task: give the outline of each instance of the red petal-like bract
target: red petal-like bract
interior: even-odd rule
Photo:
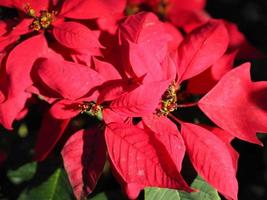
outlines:
[[[76,102],[69,100],[64,99],[57,102],[51,107],[50,111],[53,117],[55,117],[57,119],[69,119],[76,116],[77,115],[81,112],[81,109],[79,107],[80,103],[83,103],[81,102]]]
[[[200,10],[204,9],[204,8],[206,4],[206,0],[186,0],[188,1],[180,0],[170,0],[171,5],[169,6],[171,6],[177,9],[177,10],[181,9],[188,10]]]
[[[105,81],[120,79],[121,77],[119,73],[115,67],[111,64],[107,62],[102,61],[95,58],[93,59],[94,61],[94,65],[95,65],[94,69],[104,77]]]
[[[77,132],[69,138],[67,142],[64,146],[61,152],[64,162],[64,166],[68,174],[69,179],[74,191],[76,198],[80,200],[85,199],[88,195],[94,189],[99,178],[103,170],[106,159],[106,150],[104,136],[100,129],[93,128],[86,130],[81,130]]]
[[[63,97],[67,99],[74,100],[79,98],[85,95],[92,89],[97,86],[101,84],[103,80],[100,74],[95,71],[87,66],[75,63],[57,59],[50,58],[48,59],[44,59],[40,61],[37,67],[37,71],[38,75],[44,84],[59,94]]]
[[[233,165],[236,172],[237,172],[238,166],[239,153],[232,147],[231,143],[234,138],[235,137],[231,135],[227,132],[217,127],[213,127],[203,126],[209,130],[219,138],[226,144],[231,155],[233,161]]]
[[[142,85],[130,92],[123,95],[117,99],[113,100],[110,106],[111,109],[116,112],[119,113],[125,114],[131,117],[137,117],[149,115],[155,112],[156,109],[160,101],[161,97],[167,88],[168,88],[169,82],[165,81],[160,81],[156,82],[152,82],[145,84]]]
[[[267,86],[266,82],[252,82],[250,79],[250,63],[246,63],[229,72],[223,77],[213,89],[200,100],[198,104],[202,111],[217,125],[234,136],[246,141],[258,144],[262,143],[256,138],[256,132],[267,132],[267,112],[266,110]]]
[[[178,130],[176,125],[166,117],[150,116],[149,117],[145,117],[143,118],[143,122],[145,125],[147,127],[152,131],[154,135],[162,144],[171,157],[171,158],[176,166],[177,170],[180,171],[182,167],[182,162],[184,157],[185,151],[185,146],[183,140],[179,131]]]
[[[188,191],[192,191],[185,182],[174,164],[169,153],[161,142],[154,135],[149,132],[147,132],[143,129],[135,127],[134,126],[120,123],[112,123],[107,126],[105,133],[106,142],[108,151],[112,164],[119,176],[124,182],[126,192],[129,198],[134,199],[139,195],[140,190],[147,186],[152,186],[174,188]]]
[[[145,53],[148,52],[159,61],[163,59],[166,53],[167,49],[167,42],[172,39],[171,35],[166,32],[165,29],[164,23],[160,22],[155,14],[151,13],[144,12],[128,17],[125,21],[120,27],[120,35],[121,39],[125,39],[133,43],[144,46],[142,47],[147,50],[141,52]]]
[[[237,52],[238,51],[234,51],[223,55],[220,59],[209,68],[200,74],[192,78],[188,81],[187,90],[188,91],[195,94],[204,94],[210,91],[216,84],[221,78],[221,77],[233,68],[234,59],[235,59]]]
[[[184,141],[186,145],[186,149],[189,155],[191,161],[194,167],[200,175],[206,180],[229,200],[237,200],[238,184],[236,178],[236,173],[234,167],[233,161],[227,146],[223,141],[218,138],[211,132],[199,126],[192,124],[187,123],[183,123],[182,126],[181,131]]]
[[[153,53],[142,44],[137,45],[133,43],[129,43],[129,58],[134,74],[138,77],[142,76],[146,74],[145,78],[143,79],[146,81],[159,81],[163,80],[163,78],[161,66],[159,61]]]
[[[193,77],[199,74],[205,70],[213,64],[223,55],[227,48],[228,44],[228,33],[222,21],[216,21],[212,20],[201,27],[196,29],[186,36],[184,40],[180,45],[178,49],[178,76],[179,82]]]
[[[8,129],[12,129],[12,123],[17,116],[20,111],[24,108],[26,101],[29,98],[30,94],[25,92],[26,88],[30,86],[32,82],[30,74],[32,67],[35,61],[40,57],[44,56],[48,53],[48,49],[46,41],[43,35],[41,34],[30,38],[24,41],[18,45],[12,50],[8,56],[6,64],[6,73],[7,79],[4,84],[5,91],[6,101],[0,104],[0,122]]]
[[[20,10],[25,12],[26,11],[25,9],[27,5],[29,5],[38,12],[42,10],[47,10],[50,2],[50,0],[2,0],[0,3],[1,6],[12,7]]]
[[[98,34],[90,29],[84,25],[77,22],[64,22],[62,23],[56,24],[53,29],[53,34],[58,42],[67,47],[75,50],[81,53],[85,53],[86,51],[101,47],[101,45],[98,40]]]
[[[64,132],[70,120],[68,119],[60,120],[53,117],[50,112],[47,112],[44,116],[44,117],[40,130],[39,129],[37,140],[35,146],[35,159],[39,161],[40,161],[44,160],[51,151]]]
[[[63,4],[63,6],[61,10],[61,14],[65,17],[77,19],[94,19],[103,16],[115,14],[122,13],[124,9],[126,4],[126,0],[85,0],[75,0],[77,1],[69,0],[65,0]]]

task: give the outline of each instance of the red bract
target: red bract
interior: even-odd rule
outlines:
[[[88,130],[81,130],[71,136],[68,141],[63,148],[61,153],[64,160],[64,166],[69,176],[70,181],[77,199],[83,199],[87,197],[88,193],[91,193],[95,186],[103,170],[106,158],[106,151],[104,139],[103,135],[100,129],[94,128]]]
[[[32,83],[30,76],[31,69],[33,64],[38,57],[46,56],[49,52],[46,41],[44,39],[41,35],[37,35],[24,41],[24,42],[15,47],[12,52],[8,55],[5,68],[5,73],[1,74],[2,78],[4,79],[4,83],[2,83],[4,86],[2,90],[6,99],[0,105],[0,122],[8,129],[12,129],[12,123],[19,113],[24,108],[26,101],[30,96],[30,94],[25,92],[25,89],[31,85]]]
[[[99,48],[102,47],[98,40],[99,32],[90,30],[89,28],[77,22],[64,22],[64,16],[60,13],[56,12],[58,2],[46,0],[47,1],[7,1],[0,4],[6,6],[13,7],[23,11],[21,15],[21,20],[16,26],[11,29],[3,24],[2,29],[7,31],[1,37],[1,48],[5,54],[7,52],[7,63],[2,62],[1,64],[5,69],[0,78],[3,86],[1,86],[1,102],[3,102],[0,106],[0,121],[6,128],[11,129],[12,127],[12,123],[22,109],[24,108],[26,100],[30,97],[30,93],[25,93],[26,89],[31,86],[32,82],[30,74],[34,63],[39,57],[45,57],[49,54],[54,54],[58,60],[60,56],[53,52],[48,46],[55,42],[48,37],[49,39],[45,36],[44,32],[51,33],[50,29],[53,28],[53,35],[58,42],[67,47],[65,50],[61,48],[60,53],[65,56],[65,51],[79,62],[85,63],[91,66],[91,56],[100,54]],[[13,49],[11,47],[15,45],[15,42],[19,40],[20,36],[27,39],[19,41],[22,42]],[[11,111],[6,112],[6,108]],[[4,100],[3,96],[5,96],[5,103]]]
[[[267,132],[267,127],[265,122],[267,118],[264,99],[266,99],[266,89],[267,87],[266,82],[257,82],[253,83],[250,79],[250,64],[246,63],[227,73],[213,89],[200,100],[199,106],[208,117],[219,126],[234,136],[246,141],[258,144],[262,143],[256,138],[256,132]]]
[[[228,150],[228,148],[223,141],[222,141],[210,132],[205,129],[193,124],[183,123],[182,126],[181,132],[186,145],[186,148],[192,163],[200,175],[219,191],[228,199],[237,199],[237,194],[238,186],[237,181],[235,177],[236,173],[232,157]]]
[[[176,70],[172,70],[175,62],[172,57],[172,62],[161,63],[156,59],[151,61],[152,54],[146,56],[149,52],[143,54],[140,52],[145,52],[145,48],[140,48],[142,44],[135,41],[136,45],[129,42],[129,58],[133,73],[139,75],[146,74],[145,80],[142,85],[130,92],[112,101],[110,107],[113,111],[129,117],[142,117],[144,125],[141,129],[131,125],[127,125],[131,130],[135,130],[133,135],[141,134],[144,131],[151,131],[159,141],[163,142],[164,149],[170,153],[170,160],[166,162],[170,164],[175,161],[174,156],[180,155],[176,152],[173,156],[170,152],[174,152],[175,146],[170,146],[168,139],[158,135],[160,131],[159,127],[164,127],[164,134],[170,134],[169,137],[175,132],[179,135],[175,126],[171,129],[166,128],[172,126],[166,117],[162,116],[161,117],[155,116],[151,118],[146,117],[153,114],[168,116],[177,106],[176,99],[177,86],[183,81],[191,78],[199,74],[216,62],[222,56],[226,50],[228,45],[228,33],[222,22],[218,21],[212,21],[207,24],[195,30],[186,36],[178,48],[177,76],[176,81],[174,76],[169,76],[166,80],[162,75],[168,71],[168,74],[176,73]],[[191,162],[196,162],[196,169],[199,173],[222,193],[230,198],[237,199],[237,183],[235,177],[235,167],[236,163],[234,163],[230,152],[224,142],[211,135],[210,145],[214,144],[218,142],[222,147],[222,155],[218,155],[218,159],[223,163],[225,155],[229,161],[223,165],[227,168],[217,166],[208,169],[210,171],[201,171],[205,168],[198,166],[205,164],[202,161],[203,157],[198,157]],[[136,194],[142,188],[144,183],[139,183],[135,176],[129,180],[124,177],[128,177],[128,173],[129,168],[117,162],[119,158],[115,158],[114,151],[116,147],[116,138],[110,143],[106,135],[108,151],[111,156],[111,160],[115,169],[119,170],[120,178],[124,179],[127,183],[131,182],[135,183],[134,187],[126,187],[126,191],[131,195]],[[233,182],[231,190],[226,189],[228,179],[224,179],[224,176],[212,178],[212,174],[217,173],[222,170]],[[165,85],[157,85],[156,80],[162,80]],[[122,125],[117,125],[116,130],[122,132]],[[133,158],[129,157],[127,163],[136,163],[136,161],[132,161]],[[157,186],[157,181],[152,182],[147,182],[148,186],[152,184]],[[178,162],[176,159],[176,167],[181,163],[182,156]],[[145,167],[144,170],[145,174],[148,173]],[[197,154],[194,149],[192,154]],[[178,140],[175,144],[179,146]],[[132,26],[130,30],[135,30]],[[153,71],[152,66],[156,66]],[[203,129],[205,133],[209,131]],[[109,131],[105,134],[111,134]],[[127,27],[130,23],[125,24]],[[137,170],[140,167],[136,166]]]
[[[128,14],[137,13],[135,12],[141,11],[143,5],[144,5],[154,11],[160,17],[171,21],[174,25],[184,29],[187,32],[189,32],[195,28],[207,22],[210,18],[207,13],[204,12],[204,8],[207,0],[191,0],[187,1],[179,0],[143,0],[139,1],[133,0],[129,0],[128,6],[126,10]]]
[[[232,69],[235,57],[239,52],[239,58],[247,52],[239,48],[246,46],[250,46],[249,53],[253,49],[234,25],[224,21],[211,19],[203,10],[206,0],[187,0],[138,0],[130,1],[126,12],[137,11],[145,4],[153,12],[143,12],[123,18],[126,0],[74,1],[29,1],[5,0],[0,5],[16,8],[20,11],[20,21],[8,20],[0,23],[0,59],[1,63],[0,90],[0,123],[11,130],[13,120],[23,118],[27,112],[26,101],[35,93],[52,106],[44,116],[35,147],[35,159],[42,160],[46,158],[63,134],[75,132],[64,145],[62,152],[63,161],[76,197],[83,200],[94,189],[104,167],[107,152],[112,171],[129,198],[135,199],[144,187],[164,187],[193,192],[180,174],[185,153],[186,151],[193,166],[199,174],[229,200],[237,200],[238,185],[236,177],[238,154],[231,146],[231,142],[235,137],[252,143],[261,144],[256,136],[256,132],[267,132],[266,118],[266,82],[251,82],[249,74],[250,67],[248,63]],[[218,126],[212,127],[202,124],[196,125],[177,119],[174,112],[177,108],[197,106]],[[94,125],[84,130],[78,125],[74,128],[71,119],[80,114],[86,113],[93,117],[98,117],[101,128]],[[197,101],[197,98],[188,97],[191,93],[204,95],[198,102],[187,102],[190,98]],[[108,32],[99,32],[99,28]]]
[[[175,188],[187,191],[192,191],[183,179],[179,172],[179,168],[177,170],[177,165],[179,167],[179,163],[175,163],[172,157],[170,149],[165,148],[172,148],[171,142],[171,137],[160,138],[156,133],[147,131],[136,127],[120,123],[112,123],[107,126],[105,134],[107,146],[110,158],[115,169],[119,174],[123,181],[123,186],[129,198],[134,199],[138,196],[140,190],[146,186],[153,186]],[[175,137],[174,133],[173,137]]]
[[[37,159],[42,160],[47,155],[64,132],[66,125],[62,126],[60,122],[55,124],[57,128],[53,128],[49,131],[53,138],[54,139],[45,138],[47,129],[46,120],[51,120],[51,118],[56,118],[56,120],[63,120],[64,123],[81,112],[86,108],[82,106],[84,101],[89,102],[97,98],[97,95],[95,87],[100,86],[104,79],[94,70],[86,66],[58,59],[48,58],[37,61],[39,64],[35,67],[34,72],[36,78],[35,82],[35,86],[37,94],[42,95],[45,99],[49,99],[54,101],[58,100],[60,101],[55,102],[50,111],[51,115],[50,118],[45,118],[39,134],[36,146],[37,152]],[[39,151],[40,148],[44,150]]]

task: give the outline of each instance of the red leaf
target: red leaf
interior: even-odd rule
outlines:
[[[6,66],[6,72],[8,77],[9,75],[9,88],[10,86],[9,92],[13,94],[14,93],[20,92],[25,90],[26,88],[32,84],[32,82],[30,74],[32,67],[34,63],[37,59],[46,55],[47,55],[48,51],[49,51],[46,40],[44,37],[44,35],[40,34],[41,35],[34,36],[24,41],[18,45],[12,50],[8,56]]]
[[[43,35],[39,34],[41,35],[34,36],[24,41],[15,47],[10,53],[7,58],[6,65],[6,73],[1,75],[6,77],[1,84],[4,89],[3,91],[6,98],[6,101],[0,105],[0,122],[8,129],[12,129],[12,123],[15,119],[20,111],[24,108],[26,101],[30,96],[30,94],[25,92],[26,88],[32,84],[32,80],[30,74],[33,64],[37,58],[44,56],[48,53],[48,49],[46,41]]]
[[[141,53],[145,53],[147,51],[156,58],[160,61],[164,58],[167,52],[168,41],[172,39],[171,35],[165,31],[164,23],[160,22],[156,15],[152,13],[144,12],[128,17],[125,21],[120,27],[120,38],[142,46],[147,50]]]
[[[0,5],[9,7],[13,7],[25,12],[26,11],[25,9],[27,5],[30,5],[37,13],[42,10],[48,10],[49,0],[5,0],[0,2]]]
[[[75,22],[62,22],[64,23],[55,24],[53,30],[53,34],[57,41],[63,45],[69,48],[76,50],[81,53],[86,53],[88,50],[102,47],[98,40],[98,32],[91,31],[89,28],[82,24]]]
[[[143,122],[145,125],[147,127],[152,131],[156,139],[160,141],[170,156],[176,167],[178,171],[180,171],[182,167],[182,162],[184,157],[185,151],[185,146],[182,137],[175,124],[166,117],[150,116],[149,117],[145,117],[143,118]]]
[[[206,4],[206,0],[186,0],[188,1],[180,0],[172,0],[171,3],[172,3],[171,6],[177,10],[177,9],[194,10],[198,9],[201,10],[205,8]]]
[[[95,66],[95,70],[103,76],[106,81],[112,80],[121,79],[121,77],[119,73],[115,67],[111,64],[107,62],[102,61],[95,58],[93,58]]]
[[[61,10],[61,14],[65,17],[77,19],[92,19],[107,15],[117,14],[118,13],[122,13],[124,9],[126,4],[126,0],[96,0],[98,1],[92,0],[85,0],[87,1],[81,0],[74,1],[72,0],[65,0]]]
[[[139,83],[132,81],[132,79],[125,80],[119,79],[120,80],[116,80],[108,81],[101,85],[99,89],[100,90],[100,94],[97,100],[97,104],[98,102],[99,104],[105,101],[110,101],[120,97],[121,96],[126,93],[128,93],[133,90],[139,86]]]
[[[181,132],[185,142],[187,151],[189,155],[191,161],[194,167],[202,177],[206,180],[221,193],[228,199],[237,200],[238,184],[235,175],[235,171],[233,161],[229,151],[227,145],[212,133],[205,129],[199,126],[183,122]]]
[[[106,158],[106,150],[104,137],[102,132],[96,128],[92,128],[94,129],[82,130],[77,132],[69,138],[67,142],[64,146],[61,152],[63,158],[64,164],[66,170],[75,194],[77,199],[82,199],[86,198],[88,194],[90,194],[95,187],[104,167],[105,162]]]
[[[233,165],[236,173],[238,168],[238,163],[239,155],[237,151],[232,147],[231,143],[234,138],[235,137],[231,135],[227,132],[219,128],[215,127],[209,127],[205,126],[205,128],[207,128],[209,130],[219,138],[226,144],[231,155],[233,161]]]
[[[167,33],[171,35],[171,39],[172,40],[168,41],[168,46],[169,52],[171,52],[177,49],[181,42],[182,42],[183,38],[183,36],[181,32],[174,26],[169,22],[165,22],[164,24],[164,28]]]
[[[234,59],[235,59],[237,52],[238,51],[234,51],[223,55],[220,59],[209,68],[200,74],[194,77],[188,81],[187,90],[192,93],[197,94],[204,94],[211,90],[221,78],[221,77],[233,68]]]
[[[107,108],[103,110],[103,119],[107,125],[108,124],[114,122],[121,122],[126,123],[129,118],[126,116],[124,116],[120,114],[118,114],[110,109]]]
[[[117,99],[113,100],[110,106],[111,109],[115,112],[128,115],[130,117],[138,117],[153,114],[155,111],[160,101],[161,97],[167,88],[168,88],[169,82],[165,81],[160,81],[162,82],[152,82],[145,84],[142,85],[130,92],[123,95]]]
[[[35,146],[35,159],[39,161],[40,161],[44,160],[51,151],[61,137],[65,130],[70,120],[69,119],[63,120],[56,119],[52,116],[50,112],[46,113],[43,119],[41,127],[38,133],[37,140]]]
[[[199,74],[205,70],[213,64],[223,55],[227,48],[228,44],[228,33],[224,25],[221,21],[216,21],[212,20],[199,28],[196,29],[186,36],[184,40],[180,45],[178,51],[178,74],[179,82],[193,77]]]
[[[266,125],[267,117],[266,104],[265,99],[267,98],[266,94],[267,86],[266,82],[257,82],[253,83],[250,79],[250,63],[246,63],[227,73],[211,91],[200,100],[198,104],[202,111],[216,124],[220,127],[234,136],[246,141],[258,144],[262,143],[256,138],[256,132],[267,132],[267,123]]]
[[[51,115],[57,119],[72,119],[70,118],[74,117],[80,113],[81,111],[80,107],[79,106],[80,104],[81,103],[68,100],[60,100],[53,105],[50,110]]]
[[[40,61],[37,67],[37,71],[38,75],[44,84],[59,94],[63,97],[67,99],[74,100],[81,97],[85,95],[93,88],[101,84],[103,80],[101,76],[95,71],[86,66],[79,64],[62,60],[51,58],[47,59],[44,59]]]
[[[158,81],[163,80],[161,66],[159,61],[153,53],[154,52],[149,51],[144,45],[140,44],[129,43],[129,60],[134,73],[137,77],[138,77],[142,76],[146,74],[144,81]]]
[[[151,134],[142,129],[133,126],[120,123],[112,123],[106,127],[105,137],[109,155],[113,166],[119,176],[123,181],[128,196],[132,199],[137,197],[140,190],[147,186],[166,187],[179,189],[187,191],[192,191],[187,185],[173,163],[171,161],[170,156],[166,150],[158,140]]]

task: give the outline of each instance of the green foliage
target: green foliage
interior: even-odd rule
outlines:
[[[173,200],[220,200],[220,198],[216,190],[214,189],[198,176],[193,182],[191,185],[191,187],[199,191],[195,192],[189,193],[186,192],[182,192],[177,190],[168,189],[156,188],[146,188],[145,191],[145,200],[156,200],[154,199],[161,200],[166,200],[164,199]]]
[[[35,185],[31,187],[26,188],[21,194],[18,199],[19,200],[66,200],[70,200],[74,199],[72,194],[72,190],[68,181],[67,175],[66,174],[64,170],[60,168],[59,168],[54,171],[54,172],[47,180],[39,184],[40,185]]]
[[[23,165],[17,169],[13,170],[8,170],[7,175],[10,181],[15,184],[19,184],[25,181],[28,181],[33,178],[34,174],[36,173],[37,167],[37,163],[35,162],[30,162],[32,163],[28,163],[24,165]]]

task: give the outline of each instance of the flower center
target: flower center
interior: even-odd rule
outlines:
[[[83,103],[78,105],[79,109],[80,109],[82,114],[85,113],[89,114],[90,115],[96,117],[100,117],[98,116],[102,115],[102,111],[103,107],[102,106],[97,104],[94,102],[85,102]]]
[[[49,28],[52,23],[55,19],[55,15],[58,13],[55,11],[49,12],[46,10],[41,10],[39,16],[36,15],[36,11],[28,4],[25,6],[25,10],[28,15],[29,16],[33,18],[35,18],[34,19],[31,25],[30,24],[30,28],[36,31],[38,31],[42,29],[46,29]]]
[[[140,9],[138,5],[136,4],[131,4],[127,5],[127,6],[125,11],[127,16],[129,16],[135,14],[140,11]]]
[[[160,0],[158,4],[157,5],[156,12],[161,16],[166,16],[167,13],[169,8],[169,0]]]
[[[160,106],[161,107],[156,110],[156,114],[160,116],[164,115],[165,116],[177,109],[177,94],[176,94],[179,88],[176,84],[176,83],[173,82],[164,93],[162,96],[162,97],[161,101]]]

